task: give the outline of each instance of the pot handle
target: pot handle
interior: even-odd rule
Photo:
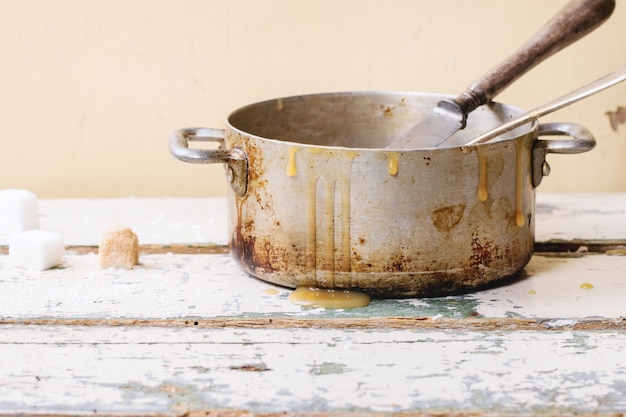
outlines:
[[[247,189],[248,169],[248,162],[245,152],[239,148],[223,149],[223,145],[225,137],[225,130],[221,129],[207,128],[185,128],[174,131],[169,140],[169,149],[171,154],[176,158],[184,162],[205,164],[210,163],[222,163],[226,164],[226,179],[230,184],[237,197],[243,197],[246,193]],[[220,144],[218,148],[214,149],[193,149],[189,148],[189,141],[208,142],[216,142]]]
[[[546,160],[547,153],[568,154],[573,154],[586,152],[594,148],[596,144],[594,136],[588,129],[580,125],[571,123],[545,123],[538,126],[538,136],[568,136],[572,139],[538,139],[534,142],[532,154],[533,161],[532,166],[533,171],[532,176],[534,187],[539,186],[544,176],[550,175],[550,167]]]

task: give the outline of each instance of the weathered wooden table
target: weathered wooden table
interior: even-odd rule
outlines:
[[[226,253],[225,199],[166,199],[40,200],[41,228],[63,233],[68,249],[60,267],[42,272],[17,269],[8,264],[6,240],[0,239],[0,414],[76,414],[171,415],[355,413],[510,414],[606,414],[626,412],[626,256],[626,195],[538,195],[536,255],[518,278],[502,286],[467,295],[425,299],[374,300],[368,307],[350,310],[306,309],[288,301],[289,291],[246,276]],[[102,232],[113,223],[131,226],[142,243],[141,265],[131,271],[98,269],[97,245]]]

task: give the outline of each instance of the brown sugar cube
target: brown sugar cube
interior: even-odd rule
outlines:
[[[106,230],[100,241],[99,252],[100,267],[103,269],[114,267],[114,268],[133,269],[134,266],[138,264],[139,252],[138,237],[129,228],[120,226],[115,226]]]

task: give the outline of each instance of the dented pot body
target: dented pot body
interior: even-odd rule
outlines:
[[[468,291],[514,275],[526,265],[533,253],[535,216],[535,186],[546,171],[544,146],[537,147],[540,130],[537,121],[521,127],[492,143],[467,149],[457,146],[521,113],[519,109],[496,103],[481,107],[469,115],[467,128],[454,135],[443,149],[392,150],[384,147],[427,113],[443,95],[394,92],[351,92],[299,96],[266,101],[241,108],[230,115],[226,129],[209,131],[221,144],[220,151],[231,155],[219,161],[226,164],[228,180],[234,184],[228,193],[230,247],[232,255],[249,274],[266,281],[289,287],[305,286],[358,290],[381,297],[430,296]]]

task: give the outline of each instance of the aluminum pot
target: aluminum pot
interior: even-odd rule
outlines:
[[[309,286],[323,288],[360,290],[377,297],[431,296],[470,291],[518,273],[532,257],[534,241],[535,189],[550,169],[545,160],[546,153],[580,153],[592,149],[596,143],[590,131],[576,124],[541,124],[535,121],[510,132],[488,144],[467,148],[457,146],[523,112],[518,108],[494,102],[470,113],[467,127],[448,140],[449,147],[436,149],[395,150],[384,148],[447,96],[404,92],[347,92],[286,97],[257,103],[236,110],[228,117],[226,129],[194,128],[177,130],[170,139],[170,152],[180,160],[197,163],[225,163],[228,192],[230,248],[232,256],[254,277],[287,287]],[[218,149],[191,149],[188,141],[212,141],[220,144]],[[568,138],[538,138],[565,134]]]

